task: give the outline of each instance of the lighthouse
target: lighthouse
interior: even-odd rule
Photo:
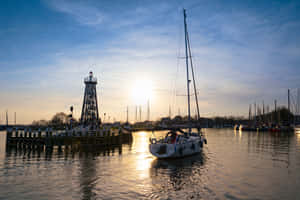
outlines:
[[[96,127],[100,124],[100,120],[98,112],[98,106],[96,88],[97,82],[97,78],[93,77],[93,71],[89,72],[89,76],[84,79],[85,88],[84,95],[82,110],[81,117],[80,121],[83,126],[89,126]]]

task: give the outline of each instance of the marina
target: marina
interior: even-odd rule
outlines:
[[[11,0],[0,2],[0,168],[0,200],[133,200],[285,200],[300,199],[300,48],[300,1],[200,1],[194,0],[156,1],[121,1],[73,0],[21,1]]]

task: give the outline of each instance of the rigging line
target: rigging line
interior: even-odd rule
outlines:
[[[173,91],[173,106],[174,108],[177,104],[176,94],[177,92],[177,80],[179,72],[180,61],[179,57],[180,57],[181,48],[181,44],[182,34],[181,24],[178,24],[178,32],[179,34],[177,48],[178,46],[177,51],[177,53],[176,58],[177,56],[176,65],[176,72]]]
[[[299,112],[298,108],[299,110],[298,105],[298,101],[297,103],[298,99],[298,96],[295,96],[298,94],[293,94],[292,92],[290,96],[291,100],[291,111],[294,115],[298,115],[296,114]]]
[[[290,112],[293,113],[294,113],[294,109],[296,108],[296,102],[293,95],[290,95],[290,99],[291,105]]]
[[[296,96],[293,91],[293,89],[289,89],[290,91],[290,93],[288,97],[290,100],[290,109],[292,110],[293,105],[297,104],[296,103]]]
[[[181,25],[178,25],[178,31],[179,35],[178,33],[177,38],[178,45],[177,43],[176,59],[177,57],[176,62],[176,73],[174,77],[174,80],[172,80],[171,89],[171,97],[170,101],[173,108],[174,107],[176,106],[176,97],[177,89],[176,91],[177,85],[177,80],[179,72],[179,70],[180,60],[178,59],[180,56],[180,50],[181,50],[180,48],[181,44],[180,46],[181,40],[180,42],[181,38]],[[170,107],[170,102],[169,105]]]
[[[196,105],[197,110],[198,120],[200,120],[200,114],[198,100],[197,91],[195,81],[194,72],[192,58],[191,52],[190,43],[188,32],[187,33],[187,37],[188,47],[190,59],[191,70],[192,74],[193,82],[195,97]]]
[[[291,96],[290,94],[292,102],[292,106],[294,107],[294,113],[296,116],[299,112],[299,107],[300,109],[299,104],[299,88],[295,88],[295,92],[291,92]]]

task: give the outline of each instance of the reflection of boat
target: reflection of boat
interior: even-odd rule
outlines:
[[[184,159],[184,161],[183,163],[181,159],[154,159],[151,164],[151,168],[154,169],[170,169],[170,170],[189,167],[195,166],[193,165],[199,166],[203,165],[205,162],[205,158],[202,153],[200,153],[192,156],[190,156]]]
[[[156,159],[152,160],[151,165],[149,169],[149,173],[153,186],[151,189],[153,194],[160,199],[208,199],[212,195],[206,197],[202,195],[206,190],[207,184],[204,183],[207,179],[205,172],[207,168],[206,163],[206,158],[204,153],[200,153],[195,155],[187,157],[183,159]]]
[[[149,146],[150,152],[155,156],[159,158],[175,158],[187,156],[201,152],[203,145],[206,141],[199,128],[197,133],[191,133],[191,126],[189,126],[189,131],[185,132],[180,129],[171,129],[164,138],[160,140],[156,140],[156,138],[151,138],[150,140],[151,144]],[[186,15],[185,10],[183,10],[184,14],[184,19],[185,41],[185,53],[187,76],[187,86],[188,108],[188,116],[189,122],[191,122],[190,105],[190,89],[189,85],[191,81],[189,78],[189,64],[190,62],[190,67],[193,80],[193,86],[198,117],[198,120],[200,120],[200,116],[198,104],[197,93],[195,82],[190,45],[187,29],[186,19]]]

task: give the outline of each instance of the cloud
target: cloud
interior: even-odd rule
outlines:
[[[86,3],[82,3],[85,1],[81,1],[61,0],[51,0],[46,2],[49,6],[49,7],[59,12],[64,13],[71,16],[72,17],[81,24],[91,26],[93,26],[101,24],[105,20],[105,16],[97,7],[90,5]]]
[[[58,12],[63,13],[72,17],[78,22],[83,25],[91,26],[96,27],[101,24],[105,25],[105,29],[118,29],[126,27],[132,27],[138,25],[144,24],[148,22],[152,22],[170,9],[170,4],[165,3],[161,2],[154,4],[150,2],[145,2],[141,3],[137,2],[127,2],[124,6],[124,2],[120,3],[116,2],[113,6],[109,2],[101,1],[83,1],[61,0],[50,0],[48,1],[44,0],[45,4],[52,9]],[[161,20],[162,22],[166,20]]]

